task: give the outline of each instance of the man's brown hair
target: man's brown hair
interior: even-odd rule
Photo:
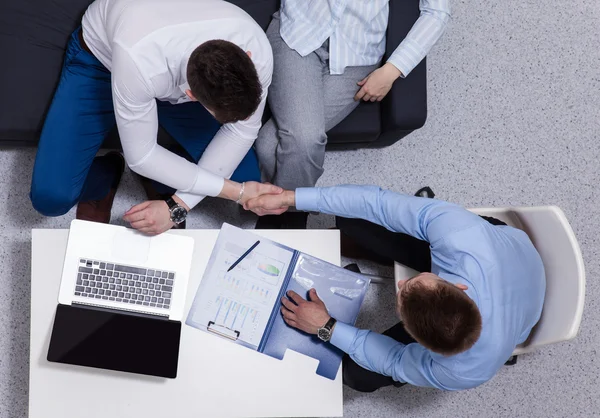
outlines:
[[[479,338],[482,327],[482,319],[478,308],[472,299],[467,296],[464,292],[452,284],[444,281],[439,281],[433,284],[420,281],[408,282],[400,293],[400,315],[406,329],[412,337],[425,347],[434,352],[449,356],[463,352],[472,347]]]
[[[192,52],[187,65],[187,79],[193,96],[203,105],[214,113],[216,119],[223,124],[246,119],[254,113],[261,101],[262,87],[255,67],[249,56],[238,46],[228,41],[222,40],[212,40],[203,43]]]

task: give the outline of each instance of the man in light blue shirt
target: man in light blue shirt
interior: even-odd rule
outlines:
[[[350,356],[344,360],[344,382],[357,390],[372,391],[383,386],[406,383],[448,390],[471,389],[490,380],[508,359],[516,346],[526,340],[541,314],[545,292],[545,275],[542,260],[525,232],[512,227],[493,224],[459,206],[437,200],[398,194],[372,186],[340,186],[328,188],[302,188],[275,196],[261,196],[243,205],[259,214],[278,214],[292,206],[304,211],[314,211],[337,215],[341,229],[359,239],[365,247],[408,265],[416,264],[425,272],[399,284],[398,311],[403,321],[382,335],[338,322],[334,326],[330,342]],[[312,289],[308,302],[295,293],[282,300],[282,314],[288,324],[312,334],[329,320],[326,308]]]
[[[273,48],[274,71],[269,93],[269,102],[273,116],[262,128],[255,144],[263,179],[290,190],[300,187],[314,186],[322,174],[328,131],[338,124],[355,109],[359,101],[380,101],[386,96],[396,79],[407,76],[419,64],[442,35],[450,18],[449,0],[419,0],[420,15],[410,31],[384,64],[380,66],[386,47],[386,34],[389,12],[389,0],[281,0],[281,10],[275,14],[266,34]],[[298,217],[303,218],[296,227],[306,226],[306,215],[301,213]],[[256,228],[275,227],[264,223],[266,218],[262,218]],[[290,213],[270,221],[281,220],[292,217]]]

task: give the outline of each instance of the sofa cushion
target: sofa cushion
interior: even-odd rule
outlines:
[[[377,139],[381,133],[380,111],[381,105],[379,102],[371,103],[362,102],[358,106],[352,113],[336,126],[328,132],[328,144],[330,148],[337,144],[343,143],[348,145],[355,144],[365,145]]]
[[[79,24],[82,15],[91,1],[87,0],[2,0],[0,4],[0,53],[2,60],[0,75],[0,141],[6,144],[22,142],[36,143],[43,124],[44,116],[49,105],[60,74],[65,49],[69,36]]]

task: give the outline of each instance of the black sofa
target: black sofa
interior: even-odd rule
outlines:
[[[81,17],[91,0],[1,0],[0,8],[0,93],[0,145],[36,145],[60,73],[64,51],[69,35],[80,23]],[[350,149],[365,147],[384,147],[394,143],[414,130],[422,127],[426,119],[426,65],[424,60],[407,78],[396,81],[392,90],[381,103],[361,103],[353,113],[329,132],[329,148]],[[386,58],[404,38],[419,15],[418,0],[390,0],[390,22],[388,26]],[[266,30],[272,15],[279,7],[279,0],[229,0],[248,12]],[[119,147],[116,128],[104,144],[108,148]],[[161,142],[170,140],[159,138]]]

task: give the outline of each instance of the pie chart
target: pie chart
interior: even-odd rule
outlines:
[[[264,263],[262,264],[258,264],[258,270],[267,275],[275,277],[279,276],[280,272],[278,268],[274,266],[269,264]]]

